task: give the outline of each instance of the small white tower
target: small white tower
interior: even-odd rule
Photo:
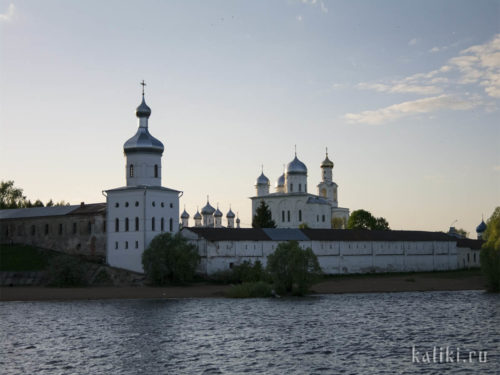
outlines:
[[[286,193],[307,193],[307,168],[304,163],[299,160],[295,150],[295,156],[293,160],[287,165],[285,175],[285,187]]]
[[[223,215],[219,208],[218,204],[217,203],[217,208],[213,215],[215,221],[214,226],[217,228],[221,228],[222,226],[222,219]]]
[[[195,223],[195,227],[201,227],[202,225],[202,218],[201,213],[200,215],[198,208],[197,211],[193,218],[194,218]]]
[[[187,212],[184,206],[184,210],[182,214],[181,215],[181,224],[183,228],[185,228],[189,227],[189,220],[190,216]]]
[[[324,160],[321,164],[322,174],[322,181],[318,185],[318,195],[325,198],[330,201],[333,207],[338,207],[338,203],[337,192],[338,185],[332,180],[332,172],[334,164],[328,157],[328,149],[326,149],[326,156]]]
[[[261,196],[268,195],[269,193],[270,182],[268,178],[264,175],[263,170],[263,165],[261,175],[257,178],[255,186],[257,196]]]
[[[214,217],[213,215],[215,211],[215,208],[210,205],[209,201],[209,197],[207,195],[207,204],[203,207],[201,212],[203,219],[203,226],[206,227],[213,227],[214,225]]]
[[[235,215],[231,209],[231,206],[230,208],[226,215],[227,221],[227,228],[234,228],[234,225]]]

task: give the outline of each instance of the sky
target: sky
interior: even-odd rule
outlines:
[[[392,229],[447,231],[452,223],[475,237],[475,227],[500,204],[500,1],[445,0],[407,1],[338,1],[316,0],[230,1],[8,1],[0,0],[0,180],[13,180],[29,199],[93,203],[106,201],[101,191],[125,185],[123,143],[135,133],[138,124],[134,112],[140,101],[142,79],[146,81],[146,101],[153,111],[149,121],[150,132],[164,143],[162,185],[183,191],[180,203],[192,215],[205,205],[207,197],[225,213],[231,204],[244,226],[251,226],[251,201],[261,166],[273,185],[295,153],[308,167],[308,192],[316,194],[326,147],[334,164],[333,177],[339,188],[339,205],[353,210],[364,209],[387,219]]]

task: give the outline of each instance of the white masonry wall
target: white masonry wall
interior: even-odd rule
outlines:
[[[450,241],[435,242],[431,241],[412,242],[380,241],[302,241],[298,243],[303,248],[310,247],[317,256],[323,272],[327,274],[345,274],[354,273],[387,272],[429,271],[458,269],[458,263],[456,242]],[[280,242],[276,241],[218,241],[214,242],[203,239],[194,239],[197,237],[184,231],[183,235],[192,238],[191,242],[197,245],[202,259],[199,269],[200,273],[209,275],[219,271],[224,271],[247,260],[253,263],[258,260],[265,266],[267,262],[267,256],[274,251]]]

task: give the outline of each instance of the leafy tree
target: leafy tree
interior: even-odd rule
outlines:
[[[33,203],[33,206],[31,207],[44,207],[44,205],[42,201],[38,199]]]
[[[52,199],[51,199],[46,203],[46,207],[53,207],[54,205],[54,203]]]
[[[347,229],[355,229],[378,230],[390,230],[389,224],[386,219],[382,217],[378,218],[374,217],[371,213],[365,210],[360,209],[353,211],[349,218],[347,225]]]
[[[200,259],[196,246],[189,243],[179,232],[174,235],[170,233],[164,233],[155,237],[151,242],[149,246],[144,252],[142,256],[142,263],[146,276],[153,285],[163,285],[174,282],[178,282],[182,283],[190,281],[194,277],[196,269],[199,263]]]
[[[267,257],[267,270],[273,283],[277,293],[292,293],[298,295],[302,295],[306,293],[311,285],[314,283],[321,274],[321,270],[316,256],[310,248],[303,250],[299,245],[297,241],[291,241],[280,243],[274,252]]]
[[[87,270],[84,263],[76,257],[62,254],[50,259],[47,272],[48,278],[48,284],[51,286],[63,287],[80,286],[84,286],[87,284],[86,275]]]
[[[500,207],[496,207],[491,217],[487,221],[487,228],[483,235],[484,243],[480,254],[481,266],[483,272],[487,280],[487,289],[492,292],[500,292]]]
[[[262,199],[259,206],[256,210],[256,214],[253,216],[252,225],[253,228],[276,228],[276,224],[272,218],[272,215],[270,210],[266,203]]]
[[[20,208],[25,206],[26,197],[23,194],[23,190],[14,186],[14,181],[11,180],[7,181],[0,181],[0,209],[9,209]]]
[[[344,229],[346,226],[345,220],[342,218],[338,218],[332,218],[331,223],[332,230],[333,229]]]
[[[299,229],[310,229],[309,225],[306,223],[303,223],[299,224]]]

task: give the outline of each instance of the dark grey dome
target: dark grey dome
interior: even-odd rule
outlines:
[[[149,132],[147,127],[139,127],[135,135],[125,142],[124,147],[124,153],[127,154],[137,152],[145,152],[162,154],[164,150],[164,146],[161,141],[152,136]]]
[[[230,209],[226,215],[227,218],[234,218],[235,216],[235,215],[231,209]]]
[[[194,216],[194,219],[197,220],[201,220],[202,218],[201,214],[200,214],[198,210]]]
[[[210,205],[208,201],[207,202],[207,203],[202,209],[201,213],[204,215],[211,215],[215,212],[215,208]]]
[[[283,173],[278,179],[276,183],[276,187],[284,187],[285,185],[285,176]]]
[[[181,215],[181,219],[189,219],[190,215],[187,213],[185,209],[184,209],[183,213]]]
[[[482,222],[477,226],[476,231],[478,233],[482,233],[486,230],[487,226],[484,221],[483,219]]]
[[[222,217],[223,215],[221,211],[217,208],[214,214],[214,217]]]
[[[327,153],[325,160],[321,163],[321,167],[324,168],[332,168],[334,167],[334,163],[328,158],[328,154]]]
[[[286,168],[286,173],[289,174],[303,174],[307,175],[307,168],[303,162],[301,162],[295,155],[295,158],[289,163],[288,164]]]
[[[151,114],[151,110],[150,108],[145,102],[144,96],[143,95],[141,104],[136,108],[136,116],[140,118],[143,117],[149,118]]]
[[[269,180],[262,172],[260,176],[258,177],[256,181],[256,185],[266,185],[266,186],[270,184]]]

